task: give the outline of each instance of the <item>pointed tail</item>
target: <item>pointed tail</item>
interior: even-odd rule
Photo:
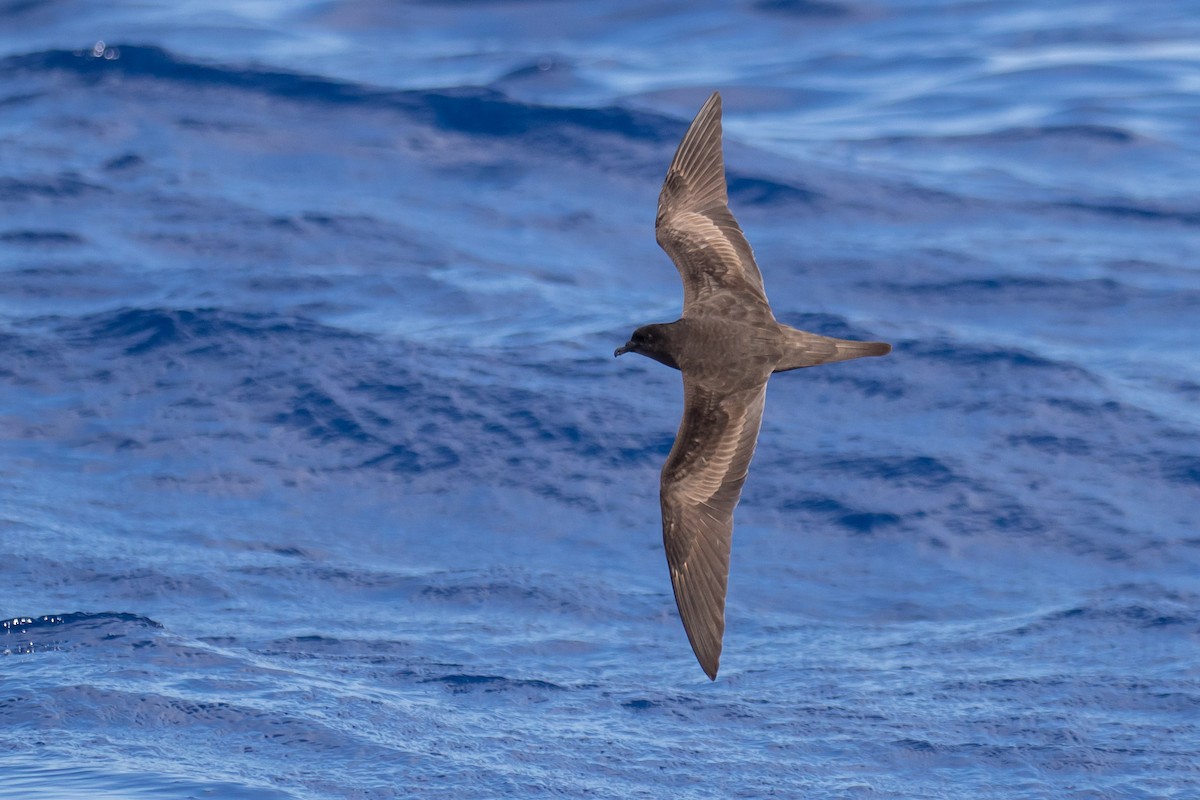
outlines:
[[[882,342],[863,342],[826,337],[785,326],[781,326],[788,339],[787,351],[773,371],[778,372],[864,357],[881,356],[891,353],[892,345]]]

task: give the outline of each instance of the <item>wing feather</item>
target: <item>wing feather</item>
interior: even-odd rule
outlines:
[[[699,663],[712,680],[718,671],[724,627],[724,610],[732,536],[733,515],[756,445],[764,406],[766,383],[731,393],[713,392],[684,375],[685,411],[675,443],[662,471],[660,500],[662,509],[664,543],[675,596],[684,627]]]
[[[681,275],[684,286],[684,317],[698,303],[717,293],[733,292],[752,301],[750,305],[759,314],[771,315],[760,271],[744,234],[728,207],[726,181],[721,142],[721,97],[715,91],[698,113],[681,142],[669,169],[660,194],[656,224],[656,240],[672,259]]]

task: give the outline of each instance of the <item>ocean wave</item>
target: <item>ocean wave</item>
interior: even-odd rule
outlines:
[[[0,177],[0,193],[6,202],[26,202],[38,198],[56,199],[79,198],[88,195],[104,195],[113,193],[108,187],[83,180],[78,173],[66,171],[56,175],[25,179],[6,177]]]
[[[47,318],[15,335],[0,359],[0,370],[28,376],[43,388],[88,386],[89,402],[106,410],[105,419],[80,432],[70,417],[41,414],[41,436],[63,436],[95,452],[127,453],[136,448],[149,461],[175,450],[181,442],[220,442],[229,456],[239,452],[246,474],[264,466],[292,470],[300,463],[318,471],[379,471],[402,475],[432,486],[465,477],[529,486],[568,503],[595,503],[593,493],[609,480],[601,473],[605,465],[654,462],[669,446],[669,440],[615,424],[605,410],[606,399],[579,386],[573,414],[551,413],[559,399],[496,379],[492,352],[466,353],[365,336],[289,315],[216,309],[123,308],[75,319]],[[554,463],[596,484],[582,493],[560,483]]]
[[[1097,311],[1144,298],[1151,293],[1111,278],[1066,279],[1033,275],[999,275],[985,278],[961,278],[933,282],[915,281],[903,283],[890,281],[885,284],[888,290],[897,294],[918,296],[927,302],[962,304],[966,305],[985,304],[991,306],[1003,303],[1017,304],[1023,306],[1038,305],[1053,306],[1057,308],[1089,308]]]
[[[425,678],[422,682],[440,684],[452,693],[458,694],[476,691],[486,693],[523,691],[537,697],[548,691],[563,691],[564,687],[546,681],[534,679],[519,679],[502,676],[457,673]]]
[[[483,87],[457,87],[440,90],[391,90],[304,74],[242,65],[237,66],[188,60],[158,46],[113,44],[108,48],[116,57],[97,56],[90,50],[54,50],[0,58],[0,70],[29,75],[68,74],[91,84],[115,77],[198,87],[213,87],[252,92],[295,101],[323,104],[385,108],[408,113],[444,129],[472,134],[505,137],[536,133],[544,144],[554,143],[548,132],[573,126],[655,142],[675,141],[684,128],[680,121],[617,107],[596,109],[531,105],[510,100],[496,90]]]
[[[1001,147],[1009,145],[1051,144],[1057,147],[1077,145],[1091,146],[1096,144],[1119,146],[1146,144],[1149,140],[1135,131],[1110,125],[1090,124],[1049,124],[1010,127],[970,133],[951,133],[936,135],[893,135],[864,140],[864,144],[901,145],[915,143],[936,144],[940,147],[951,147],[958,145],[974,148],[981,147]]]
[[[1104,217],[1129,219],[1150,222],[1174,223],[1186,226],[1200,225],[1200,208],[1172,208],[1162,205],[1155,205],[1133,202],[1126,199],[1117,199],[1107,202],[1090,199],[1085,199],[1064,201],[1051,204],[1053,208],[1073,212],[1079,212]]]
[[[160,623],[141,615],[115,612],[99,613],[74,612],[30,617],[17,616],[0,621],[0,646],[5,654],[31,654],[80,647],[142,647],[154,638],[163,627]]]
[[[301,341],[334,341],[353,338],[352,334],[304,319],[257,312],[237,312],[214,308],[180,309],[158,308],[122,308],[73,320],[64,320],[58,330],[70,340],[80,347],[104,349],[114,345],[126,356],[139,356],[162,351],[174,351],[180,355],[215,359],[232,358],[243,350],[237,343],[263,342],[284,336]]]
[[[1002,368],[1012,369],[1031,376],[1034,371],[1053,374],[1072,381],[1083,380],[1093,384],[1098,380],[1082,366],[1062,360],[1046,357],[1027,349],[958,341],[932,340],[911,343],[907,348],[911,356],[937,362],[950,363],[975,370]]]
[[[501,88],[462,86],[433,89],[396,90],[276,69],[193,60],[157,46],[119,45],[117,58],[96,57],[92,51],[54,50],[0,58],[0,67],[33,80],[67,75],[87,85],[103,85],[107,79],[132,80],[189,90],[208,88],[256,94],[288,102],[357,109],[391,111],[432,130],[491,140],[513,140],[546,156],[551,154],[611,169],[659,172],[686,127],[686,120],[618,106],[592,107],[528,103],[506,95]],[[806,181],[791,177],[758,154],[756,169],[747,170],[734,163],[729,168],[729,191],[734,203],[747,206],[853,206],[894,217],[913,216],[930,207],[966,208],[976,202],[945,188],[897,179],[866,181],[851,173],[812,166]],[[75,198],[87,192],[112,192],[111,187],[83,180],[73,172],[33,179],[7,178],[11,196],[37,194]],[[111,174],[135,170],[146,165],[143,156],[135,151],[112,156],[102,167]],[[178,117],[175,123],[203,132],[210,128],[225,130],[229,123],[213,117]],[[503,170],[516,155],[492,163],[447,165],[447,170]],[[625,143],[614,147],[612,137],[617,137]]]
[[[299,800],[299,795],[276,788],[256,785],[250,780],[233,782],[216,779],[186,779],[174,772],[169,764],[131,769],[116,758],[109,766],[93,765],[60,766],[61,759],[45,751],[44,742],[42,746],[25,755],[6,754],[4,781],[0,788],[0,800],[54,800],[65,796],[86,797],[96,800],[192,800],[197,797],[227,797],[242,800]]]

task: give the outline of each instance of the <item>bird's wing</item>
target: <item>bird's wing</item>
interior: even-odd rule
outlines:
[[[746,308],[771,315],[761,276],[750,246],[728,207],[726,184],[721,142],[721,97],[715,91],[698,113],[681,142],[669,169],[660,194],[656,223],[656,240],[672,259],[681,275],[684,286],[684,317],[694,305],[720,293],[733,293],[750,301]]]
[[[722,646],[724,610],[732,535],[733,514],[754,452],[762,418],[767,383],[728,393],[709,390],[684,374],[685,410],[675,442],[662,471],[660,495],[665,549],[678,608],[691,645],[706,675],[715,680]]]

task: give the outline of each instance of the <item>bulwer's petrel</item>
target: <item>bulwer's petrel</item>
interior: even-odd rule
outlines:
[[[676,439],[661,472],[660,496],[665,550],[680,616],[696,657],[709,678],[715,680],[721,655],[733,516],[755,447],[761,423],[767,382],[772,373],[891,352],[889,343],[840,340],[802,331],[777,322],[768,303],[760,273],[749,244],[728,206],[721,142],[721,97],[715,91],[697,114],[677,150],[660,193],[656,223],[656,240],[676,264],[684,285],[683,316],[675,322],[642,326],[613,355],[635,352],[682,371],[685,409]]]

